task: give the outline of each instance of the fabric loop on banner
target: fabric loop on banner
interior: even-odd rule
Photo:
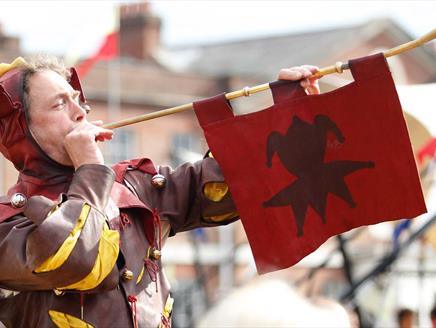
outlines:
[[[215,122],[234,117],[231,107],[228,101],[225,96],[225,92],[216,96],[196,102],[193,105],[197,117],[199,121],[201,126],[208,125]]]
[[[274,104],[277,104],[288,100],[295,99],[307,96],[306,92],[300,84],[300,81],[278,80],[279,81],[270,82],[269,85],[273,96]]]
[[[383,53],[378,53],[373,55],[361,58],[354,59],[349,61],[350,70],[355,81],[361,81],[371,79],[385,74],[389,75],[390,73],[389,67]]]

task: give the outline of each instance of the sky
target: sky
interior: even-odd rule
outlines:
[[[382,17],[390,17],[403,27],[412,37],[417,37],[426,33],[435,27],[436,1],[275,1],[174,1],[151,1],[152,10],[163,19],[162,43],[169,47],[186,44],[192,44],[290,33],[363,23],[371,19]],[[50,53],[60,55],[73,54],[85,56],[93,52],[99,45],[103,37],[114,25],[114,9],[121,1],[51,1],[0,1],[0,22],[5,32],[20,37],[22,41],[22,49],[27,53]]]

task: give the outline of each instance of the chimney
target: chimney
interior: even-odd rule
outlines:
[[[149,2],[141,2],[143,3],[127,4],[120,5],[120,53],[121,57],[131,57],[142,60],[151,59],[157,50],[160,42],[160,37],[161,19],[158,17],[152,14]]]

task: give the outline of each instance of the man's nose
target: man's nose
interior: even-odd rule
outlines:
[[[71,101],[70,104],[70,108],[73,122],[74,121],[79,122],[85,119],[87,113],[85,108],[83,108],[80,104],[75,101]]]

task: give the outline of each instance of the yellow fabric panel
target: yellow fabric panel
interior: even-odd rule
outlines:
[[[75,226],[63,243],[55,254],[50,257],[45,261],[39,267],[35,269],[35,273],[48,272],[56,269],[60,267],[67,259],[70,255],[74,248],[79,238],[84,225],[88,217],[91,207],[86,203],[83,207]],[[50,215],[54,212],[52,210],[49,215]]]
[[[212,201],[217,202],[221,201],[224,198],[228,191],[228,185],[224,182],[212,182],[210,183],[206,183],[203,190],[205,197]],[[219,222],[230,219],[238,215],[238,212],[233,212],[215,216],[209,217],[205,217],[204,220],[215,222]]]
[[[144,273],[144,266],[143,266],[141,271],[136,281],[136,284],[139,284],[143,277]]]
[[[212,201],[217,202],[221,201],[227,193],[228,191],[228,187],[226,183],[222,182],[209,182],[211,183],[206,183],[203,190],[204,194],[208,199]]]
[[[51,310],[49,310],[48,313],[50,317],[50,318],[56,327],[63,328],[95,328],[90,324],[89,324],[82,320],[71,315],[57,311]]]
[[[26,64],[25,60],[21,57],[17,57],[13,62],[9,64],[7,63],[0,63],[0,76],[4,75],[6,73],[14,68],[22,66]]]
[[[173,307],[174,300],[169,294],[162,314],[168,321],[170,317]],[[161,322],[158,327],[159,328],[165,328],[166,326]]]
[[[170,317],[173,307],[174,301],[174,299],[170,297],[170,294],[167,299],[166,304],[164,309],[163,314],[167,319]]]
[[[230,212],[232,213],[228,213],[221,215],[208,217],[204,217],[204,218],[206,221],[219,222],[226,220],[231,219],[239,215],[238,212]]]
[[[106,222],[104,225],[99,244],[98,254],[94,265],[90,273],[83,279],[68,286],[62,287],[56,289],[63,290],[71,289],[80,290],[89,290],[98,286],[110,273],[116,262],[119,251],[119,241],[120,237],[118,231],[110,230]]]

